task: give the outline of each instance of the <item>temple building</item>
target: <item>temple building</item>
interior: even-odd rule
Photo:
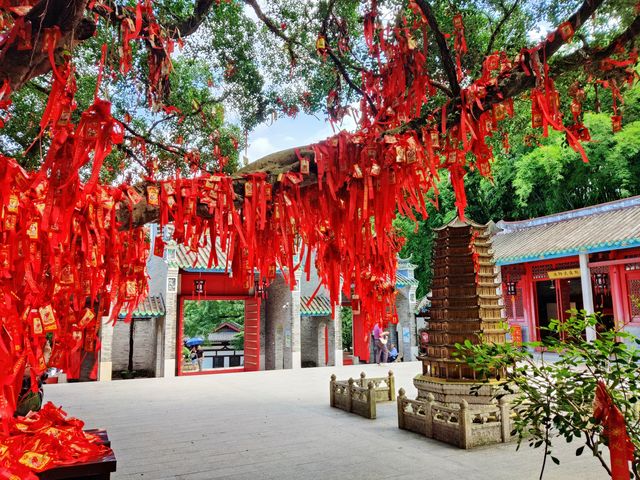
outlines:
[[[501,221],[496,224],[496,232],[492,239],[495,259],[499,267],[506,316],[525,342],[540,340],[546,333],[541,327],[548,326],[550,319],[568,319],[567,311],[574,308],[603,313],[603,324],[598,328],[623,327],[636,335],[640,334],[640,196],[625,199],[524,221],[510,222]],[[587,330],[584,338],[593,339],[596,332]]]

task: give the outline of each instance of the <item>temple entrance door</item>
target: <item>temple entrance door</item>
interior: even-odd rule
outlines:
[[[245,321],[244,360],[245,371],[258,371],[260,367],[260,298],[253,298],[245,300]]]
[[[562,322],[566,321],[571,315],[568,311],[574,309],[581,310],[583,306],[581,283],[579,278],[560,279],[550,280],[536,282],[537,307],[539,335],[539,339],[543,339],[551,335],[557,337],[557,333],[550,332],[546,329],[552,319],[557,319]]]
[[[556,281],[550,280],[536,282],[537,317],[538,321],[537,327],[538,329],[538,338],[541,340],[553,334],[546,329],[549,325],[551,319],[558,318],[558,298],[556,290]]]

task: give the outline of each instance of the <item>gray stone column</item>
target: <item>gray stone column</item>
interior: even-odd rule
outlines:
[[[410,358],[404,358],[403,361],[411,361],[415,360],[419,353],[419,349],[417,341],[417,332],[415,312],[417,304],[416,297],[417,286],[409,286],[409,309],[408,313],[409,317],[409,323],[410,341],[411,353]],[[400,332],[401,334],[404,332]]]
[[[417,333],[416,328],[415,314],[414,314],[416,303],[415,294],[416,286],[409,286],[398,289],[398,294],[396,298],[396,305],[398,317],[397,334],[397,347],[399,356],[402,356],[404,361],[412,361],[418,353],[416,338]]]
[[[160,317],[156,319],[155,330],[155,344],[156,348],[155,359],[155,377],[162,377],[164,369],[164,326],[166,321],[165,317]]]
[[[342,307],[338,306],[335,307],[334,317],[331,321],[329,330],[330,336],[330,365],[339,366],[343,366],[343,352],[342,335],[341,312]]]
[[[114,327],[112,325],[108,316],[107,316],[101,318],[100,341],[101,342],[100,357],[98,375],[98,381],[111,381],[112,377],[112,351]]]
[[[266,319],[265,324],[265,343],[264,347],[265,363],[265,370],[271,370],[282,369],[284,365],[285,339],[285,326],[290,315],[291,305],[291,291],[281,275],[278,275],[268,288],[265,310]]]
[[[165,300],[166,313],[164,321],[162,341],[163,341],[164,359],[162,374],[163,377],[173,377],[176,373],[176,349],[177,333],[178,311],[179,285],[179,269],[176,267],[169,267],[167,275],[166,299]]]
[[[301,279],[302,270],[298,270],[295,275],[296,277],[296,285],[294,289],[291,293],[291,302],[290,317],[289,319],[291,327],[291,351],[289,359],[290,363],[288,366],[285,360],[285,368],[292,368],[297,369],[301,368],[301,319],[300,315]]]
[[[579,259],[581,278],[581,284],[583,303],[583,307],[587,314],[594,314],[594,309],[593,292],[592,287],[590,270],[588,266],[589,260],[589,253],[579,253]],[[592,327],[588,327],[586,330],[586,338],[588,342],[593,342],[596,338],[596,330]]]

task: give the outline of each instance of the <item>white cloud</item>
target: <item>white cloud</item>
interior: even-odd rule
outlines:
[[[254,160],[258,159],[277,150],[272,144],[268,137],[259,137],[254,139],[250,140],[248,151],[248,156],[250,160]]]

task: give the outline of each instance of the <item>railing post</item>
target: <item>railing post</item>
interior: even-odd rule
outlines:
[[[348,383],[348,387],[347,391],[348,397],[347,406],[347,410],[350,414],[352,411],[352,394],[354,381],[353,378],[349,378]]]
[[[433,438],[433,405],[435,398],[432,393],[428,393],[426,398],[425,409],[425,436],[429,438]]]
[[[330,405],[331,407],[335,407],[335,393],[336,375],[332,373],[330,381]]]
[[[511,437],[511,428],[510,407],[510,403],[504,396],[499,400],[500,416],[501,422],[502,442],[505,443],[509,442]]]
[[[469,449],[472,443],[471,420],[469,416],[468,402],[464,399],[460,402],[459,419],[458,417],[460,432],[459,442],[460,448]]]
[[[389,388],[389,401],[394,401],[395,399],[395,382],[394,375],[392,370],[389,370],[388,375],[388,379],[387,383]]]
[[[399,389],[397,400],[397,404],[398,426],[399,429],[405,429],[404,404],[405,398],[406,400],[405,394],[405,390],[402,388]]]
[[[370,419],[375,419],[377,414],[376,407],[376,397],[375,399],[376,394],[374,384],[370,381],[367,386],[367,398],[368,414]]]
[[[359,386],[361,387],[365,387],[366,386],[365,379],[366,375],[364,371],[360,374]]]

